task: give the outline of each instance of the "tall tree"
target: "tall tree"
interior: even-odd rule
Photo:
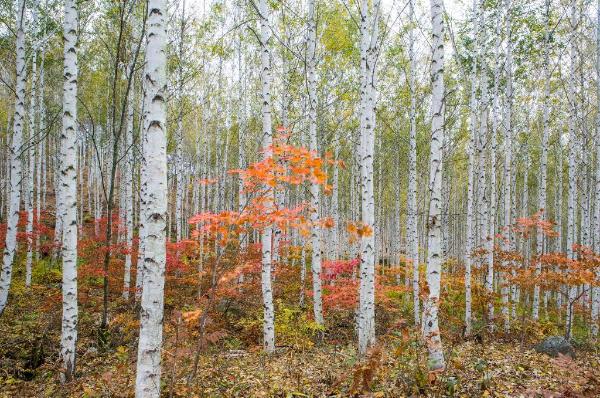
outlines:
[[[29,140],[27,152],[27,160],[25,184],[23,190],[25,209],[27,213],[26,224],[27,244],[26,267],[26,276],[25,281],[26,287],[31,286],[33,253],[34,247],[33,231],[34,217],[34,188],[35,160],[37,152],[37,145],[35,144],[39,139],[36,121],[38,111],[36,103],[37,98],[36,89],[38,83],[37,78],[37,48],[34,48],[32,56],[30,100],[29,111]],[[38,21],[37,2],[34,2],[32,9],[33,16],[30,30],[34,38],[37,37],[37,27]]]
[[[595,216],[594,224],[595,228],[594,251],[600,253],[600,112],[598,112],[596,119],[596,137],[595,141],[596,157],[596,170],[595,193]],[[597,338],[600,327],[599,323],[600,311],[600,287],[595,285],[592,289],[591,333],[594,338]],[[598,0],[596,7],[597,18],[596,23],[596,85],[597,107],[600,110],[600,0]],[[596,281],[600,280],[600,271],[596,271]]]
[[[429,177],[429,210],[427,222],[428,230],[427,281],[429,292],[425,300],[423,311],[423,332],[429,355],[428,365],[430,370],[445,369],[445,362],[438,321],[442,256],[441,251],[441,211],[442,165],[442,146],[444,134],[445,112],[444,59],[444,24],[443,17],[444,7],[443,0],[431,0],[432,41],[431,76],[432,85],[431,106],[432,117],[431,124],[430,162]]]
[[[315,0],[308,0],[307,43],[306,70],[309,101],[309,131],[310,151],[318,154],[317,137],[317,93],[316,56],[316,45],[317,31],[315,7]],[[322,295],[321,288],[321,232],[318,224],[320,201],[319,183],[313,181],[310,188],[311,198],[310,220],[311,218],[311,235],[312,257],[311,261],[313,282],[313,300],[314,318],[317,323],[323,325]]]
[[[77,51],[78,25],[78,12],[75,0],[65,0],[63,29],[64,45],[63,100],[62,132],[60,137],[61,145],[61,196],[64,202],[63,237],[62,255],[63,269],[62,285],[63,301],[62,331],[61,340],[61,356],[63,360],[64,375],[66,382],[74,377],[77,334],[78,309],[77,302],[77,244],[78,240],[77,217],[77,170],[78,166],[77,125],[77,82],[78,74]]]
[[[410,120],[409,145],[409,167],[407,202],[407,234],[408,254],[412,262],[413,305],[415,325],[420,325],[420,315],[419,262],[418,219],[417,215],[418,211],[417,204],[417,153],[416,130],[416,97],[415,76],[417,71],[416,66],[414,50],[415,39],[414,32],[416,25],[414,6],[414,0],[409,0],[409,39],[408,47],[409,63],[408,86],[410,97],[409,120]]]
[[[477,48],[479,33],[479,13],[478,0],[473,0],[473,29],[473,42],[471,74],[470,105],[470,120],[468,150],[467,181],[467,201],[465,253],[465,335],[470,335],[472,327],[472,291],[471,287],[472,283],[471,271],[472,265],[472,255],[475,247],[474,216],[475,174],[474,170],[475,164],[475,146],[476,142],[478,125],[477,121],[478,115],[478,103],[477,98],[478,76],[477,70],[478,60],[478,52]]]
[[[271,66],[271,53],[270,46],[271,30],[269,22],[269,6],[266,0],[260,0],[257,11],[259,15],[260,32],[261,72],[260,78],[261,82],[262,145],[265,159],[272,158],[272,129],[271,106],[271,87],[272,83]],[[272,354],[275,350],[275,338],[273,293],[272,286],[272,246],[273,230],[272,226],[266,226],[262,232],[261,236],[262,258],[261,283],[262,287],[264,313],[263,328],[263,342],[265,351]],[[269,191],[267,196],[268,206],[274,206],[274,191],[268,187]]]
[[[145,171],[142,175],[141,184],[145,187],[145,191],[141,223],[145,224],[143,272],[140,319],[140,328],[136,376],[136,398],[160,397],[161,363],[166,252],[167,185],[166,98],[167,92],[166,69],[166,56],[167,34],[166,29],[167,9],[165,0],[148,0],[146,27],[147,31],[144,79],[144,122],[143,159]]]
[[[373,162],[375,142],[374,135],[376,118],[375,109],[377,92],[375,84],[376,62],[379,52],[378,32],[380,5],[380,0],[375,0],[370,8],[368,0],[360,0],[360,20],[359,24],[360,40],[360,142],[361,202],[362,225],[366,232],[361,236],[360,276],[358,319],[359,354],[365,355],[368,348],[374,344],[375,340],[375,239],[373,232],[375,224],[375,211],[373,177]]]
[[[550,82],[551,78],[549,64],[550,38],[551,31],[550,20],[550,0],[545,0],[545,27],[543,65],[544,87],[542,110],[542,143],[540,165],[540,181],[538,205],[541,215],[541,220],[547,219],[546,199],[547,195],[547,173],[548,151],[549,129],[550,103]],[[536,239],[536,250],[538,258],[536,264],[535,273],[538,278],[541,273],[541,261],[539,261],[539,257],[544,254],[544,235],[539,228]],[[534,288],[532,318],[536,321],[539,317],[540,288],[537,283]]]
[[[21,196],[22,172],[21,159],[25,110],[26,71],[25,56],[25,42],[24,23],[26,6],[24,0],[19,0],[16,18],[17,23],[16,42],[16,88],[15,111],[13,119],[13,131],[12,142],[10,146],[10,187],[7,217],[7,224],[2,269],[0,275],[0,316],[4,311],[7,303],[17,242],[17,233]]]
[[[512,0],[506,0],[506,8],[507,12],[506,19],[507,38],[505,67],[506,71],[506,94],[504,124],[504,150],[505,154],[504,165],[504,228],[506,228],[506,236],[504,242],[504,251],[510,251],[512,247],[511,240],[510,226],[512,222],[512,199],[511,195],[512,187],[512,141],[513,137],[512,126],[513,77],[512,55]],[[504,328],[507,332],[510,326],[509,301],[509,285],[507,272],[503,271],[501,280],[502,310],[502,315],[504,319]],[[509,261],[505,261],[505,267],[513,266]]]
[[[577,38],[577,0],[571,0],[570,5],[570,26],[569,45],[570,49],[569,62],[568,97],[569,105],[568,128],[568,188],[567,211],[567,234],[566,243],[567,257],[572,260],[576,260],[576,253],[572,246],[577,242],[576,225],[576,214],[577,189],[576,150],[578,144],[576,127],[577,125],[578,112],[575,83],[577,67],[577,46],[576,42]],[[572,326],[573,322],[573,307],[577,292],[577,287],[569,286],[567,296],[566,334],[567,338],[571,337]]]

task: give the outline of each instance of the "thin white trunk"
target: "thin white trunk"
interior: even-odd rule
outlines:
[[[506,104],[504,121],[505,127],[505,137],[504,142],[505,148],[504,177],[504,226],[506,234],[503,250],[508,251],[512,249],[511,242],[510,226],[512,222],[511,208],[512,204],[511,191],[512,187],[512,109],[513,92],[512,81],[512,53],[511,22],[512,0],[506,0],[507,18],[507,37],[506,63],[505,65],[507,77],[506,90]],[[509,302],[509,284],[507,274],[504,270],[501,280],[502,314],[504,321],[504,330],[508,332],[510,325]],[[511,266],[510,262],[505,262],[505,267]]]
[[[598,112],[596,122],[596,137],[595,141],[596,157],[595,202],[594,224],[595,228],[594,241],[594,251],[600,254],[600,112]],[[591,331],[592,336],[595,340],[598,337],[600,325],[599,326],[600,306],[600,287],[595,285],[592,289]],[[600,0],[597,0],[597,7],[596,36],[596,84],[597,108],[600,109]],[[600,280],[600,270],[596,270],[596,281]]]
[[[429,354],[428,364],[429,370],[438,370],[446,368],[438,321],[442,257],[440,244],[441,236],[441,210],[442,162],[442,146],[444,134],[445,103],[444,70],[444,41],[443,0],[431,0],[432,42],[431,78],[432,84],[431,114],[432,112],[430,155],[429,190],[429,209],[427,222],[428,230],[427,282],[429,289],[429,293],[425,300],[423,314],[423,333]]]
[[[550,35],[550,0],[545,0],[545,29],[543,71],[545,81],[544,86],[542,118],[542,143],[540,165],[540,181],[538,205],[541,214],[540,219],[546,221],[547,217],[547,177],[548,145],[549,136],[550,94],[550,79],[551,79],[549,67]],[[539,318],[539,302],[540,288],[537,284],[534,286],[533,307],[532,316],[535,321]],[[544,236],[540,228],[538,230],[536,240],[536,254],[538,257],[544,255]],[[539,277],[541,273],[541,262],[536,259],[535,272],[536,277]]]
[[[489,224],[489,235],[487,243],[487,261],[488,265],[485,282],[485,287],[488,297],[487,314],[489,331],[493,331],[494,323],[494,302],[493,298],[494,286],[494,258],[496,229],[497,203],[496,170],[497,166],[496,156],[498,127],[498,92],[500,69],[500,65],[498,61],[495,65],[492,110],[492,125],[490,155],[490,201]],[[496,52],[500,42],[499,27],[496,28],[497,41]]]
[[[142,221],[145,220],[145,214],[147,191],[146,185],[141,183],[149,178],[146,175],[146,163],[143,161],[144,157],[144,144],[146,133],[143,123],[145,112],[144,100],[143,95],[140,97],[142,104],[140,105],[142,118],[140,118],[139,135],[138,141],[140,149],[140,155],[139,176],[140,184],[139,188],[138,233],[138,253],[136,265],[136,275],[135,302],[140,301],[143,287],[144,259],[146,235],[146,223]],[[146,80],[142,80],[142,91],[145,90],[144,85]]]
[[[262,129],[262,145],[265,159],[272,157],[272,152],[270,148],[272,144],[271,92],[272,77],[271,74],[271,52],[269,43],[271,36],[271,30],[269,24],[269,7],[266,0],[260,0],[258,8],[260,24],[261,77]],[[262,263],[261,280],[263,299],[264,314],[263,325],[263,343],[265,351],[269,354],[275,352],[274,306],[273,302],[272,279],[272,248],[273,226],[266,226],[262,232],[261,238],[262,256]],[[274,193],[271,189],[268,194],[268,200],[273,207]]]
[[[26,287],[30,287],[32,275],[32,265],[34,245],[33,234],[34,212],[34,186],[35,158],[38,154],[38,147],[35,143],[39,139],[36,121],[38,110],[36,104],[37,97],[36,88],[38,83],[37,78],[37,49],[33,49],[32,57],[30,103],[29,112],[29,137],[27,163],[28,161],[26,184],[24,188],[24,196],[25,209],[27,213],[26,229],[25,230],[27,237],[26,274],[25,281]],[[37,10],[37,5],[35,1],[32,5],[32,13],[33,17],[31,30],[35,37],[37,30],[38,17]]]
[[[408,180],[407,205],[408,209],[407,214],[407,229],[406,233],[407,237],[408,253],[409,258],[412,262],[413,309],[415,325],[420,325],[420,320],[419,257],[418,227],[417,206],[417,155],[416,132],[416,102],[415,83],[416,65],[414,53],[414,28],[415,21],[414,8],[414,0],[409,0],[409,4],[410,22],[408,50],[409,58],[409,71],[408,80],[410,96],[410,107],[409,111],[410,127],[409,155],[408,164],[409,171]]]
[[[167,9],[165,0],[150,0],[148,4],[147,29],[147,40],[144,77],[144,132],[143,151],[145,167],[142,183],[147,191],[141,221],[146,229],[143,262],[143,284],[141,300],[140,327],[136,376],[136,398],[160,397],[161,362],[166,252],[166,238],[165,233],[167,212],[166,105],[167,86],[166,77],[166,55],[167,35],[166,31]]]
[[[16,60],[16,87],[15,112],[13,120],[13,132],[12,143],[10,147],[10,187],[7,217],[7,226],[2,268],[0,275],[0,316],[3,312],[7,303],[12,274],[13,262],[16,250],[16,242],[20,206],[22,177],[21,156],[25,111],[25,84],[26,78],[24,22],[25,10],[25,0],[19,0],[17,9]]]
[[[63,101],[62,132],[60,137],[62,150],[61,157],[61,195],[64,205],[62,247],[61,251],[63,267],[62,285],[63,305],[61,344],[61,354],[64,371],[64,377],[66,381],[71,380],[74,376],[76,352],[78,309],[77,304],[77,241],[78,237],[77,218],[77,157],[78,153],[77,140],[77,89],[78,67],[77,62],[78,12],[75,0],[65,0],[63,29],[64,45]]]
[[[375,212],[373,178],[373,171],[375,116],[376,93],[375,72],[376,61],[378,54],[378,28],[380,4],[380,0],[375,0],[370,11],[367,0],[360,0],[360,66],[361,76],[360,103],[360,139],[361,203],[362,225],[370,231],[361,236],[360,277],[358,320],[358,329],[359,351],[360,355],[365,355],[369,347],[375,343],[375,251],[374,242]]]
[[[317,87],[316,64],[316,29],[315,0],[308,0],[308,12],[307,59],[306,63],[307,75],[307,81],[309,100],[309,131],[310,151],[318,157],[317,136]],[[318,222],[319,216],[320,196],[319,183],[313,182],[310,187],[311,199],[310,217],[311,223],[311,236],[312,256],[311,260],[313,284],[313,310],[315,322],[321,326],[323,322],[322,297],[321,286],[321,231]]]
[[[339,246],[341,241],[339,235],[339,219],[340,221],[339,212],[339,167],[337,163],[333,165],[331,208],[331,212],[333,221],[333,225],[331,229],[331,249],[330,251],[332,260],[337,260],[340,253],[340,248]],[[339,158],[340,145],[337,138],[334,142],[334,158],[337,162]]]
[[[183,203],[185,184],[183,161],[182,155],[183,139],[183,83],[184,41],[186,24],[185,23],[185,0],[182,0],[181,6],[180,32],[178,54],[179,57],[177,71],[177,97],[178,107],[177,122],[175,136],[175,162],[174,167],[175,171],[176,183],[175,224],[176,228],[176,241],[179,242],[182,238],[184,220],[183,217]]]
[[[134,167],[133,148],[134,108],[134,98],[135,94],[134,85],[135,76],[133,72],[134,65],[133,56],[134,47],[132,44],[131,49],[131,57],[128,70],[129,75],[132,80],[127,100],[127,115],[125,137],[125,146],[124,181],[125,223],[126,233],[125,240],[127,251],[125,257],[123,284],[123,290],[122,295],[125,300],[129,299],[130,286],[131,282],[131,273],[133,237],[133,203],[134,199],[133,192],[133,173]],[[134,24],[138,22],[134,18]],[[131,39],[134,41],[135,37]]]
[[[577,197],[577,180],[576,152],[577,140],[576,133],[577,113],[575,85],[576,66],[576,28],[577,24],[576,5],[576,1],[572,0],[570,7],[570,22],[571,26],[570,43],[570,73],[568,83],[568,97],[570,108],[570,113],[568,117],[568,129],[569,133],[568,142],[568,176],[567,233],[566,243],[567,257],[575,261],[576,255],[573,246],[577,241],[576,234],[576,212],[575,205]],[[573,286],[567,286],[568,292],[565,336],[570,339],[573,320],[573,301],[575,300],[577,287]]]
[[[475,173],[475,147],[478,127],[477,118],[478,114],[477,87],[477,68],[478,54],[476,46],[478,42],[476,38],[478,34],[478,20],[479,22],[478,0],[473,0],[473,38],[474,42],[473,59],[471,74],[470,109],[470,126],[469,131],[467,177],[467,199],[465,261],[465,336],[470,335],[472,327],[472,292],[471,288],[472,280],[471,272],[472,266],[472,254],[475,247],[474,218]]]

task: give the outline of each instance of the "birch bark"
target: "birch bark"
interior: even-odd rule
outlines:
[[[307,63],[307,81],[309,100],[309,129],[310,151],[318,155],[317,138],[317,87],[316,64],[316,29],[315,0],[308,0],[308,10]],[[310,218],[311,222],[311,236],[312,256],[311,260],[313,284],[313,310],[315,322],[320,325],[323,325],[322,297],[321,286],[321,231],[318,224],[320,200],[320,195],[319,186],[315,181],[310,186],[311,200]]]
[[[577,23],[576,4],[576,0],[572,0],[570,4],[570,25],[571,29],[570,40],[570,74],[568,82],[568,97],[570,108],[570,113],[568,119],[568,188],[567,211],[567,234],[566,243],[567,257],[575,261],[576,255],[572,247],[576,242],[576,212],[575,205],[577,198],[577,170],[576,161],[577,139],[576,134],[577,112],[575,85],[576,67],[576,29]],[[577,287],[572,286],[567,286],[568,292],[565,337],[570,338],[573,320],[573,301],[575,300]]]
[[[547,216],[546,202],[547,198],[547,171],[548,151],[549,129],[549,114],[550,106],[549,102],[550,92],[550,84],[549,57],[550,24],[549,20],[550,16],[550,0],[545,0],[545,26],[544,49],[543,72],[545,80],[544,85],[544,91],[542,108],[542,147],[540,163],[540,181],[538,205],[541,215],[541,220],[545,220]],[[539,319],[539,302],[540,288],[537,283],[534,287],[532,319],[536,320]],[[538,258],[544,254],[544,238],[541,229],[538,229],[536,240],[536,254]],[[541,276],[541,262],[536,259],[535,272],[536,277]]]
[[[595,227],[594,242],[594,251],[600,254],[600,163],[600,113],[598,113],[596,121],[596,138],[595,142],[596,156],[595,204],[594,223]],[[600,299],[600,287],[595,285],[592,289],[591,331],[592,337],[597,338],[599,333]],[[596,7],[597,14],[596,27],[596,84],[597,106],[600,110],[600,0],[598,0]],[[596,271],[596,281],[600,280],[600,271]]]
[[[415,83],[416,65],[414,53],[414,41],[415,43],[414,31],[416,22],[414,12],[414,0],[409,0],[409,9],[410,21],[408,50],[409,58],[409,70],[408,81],[410,97],[410,103],[409,116],[410,122],[409,161],[409,168],[407,200],[408,211],[407,232],[406,230],[409,257],[412,262],[412,272],[413,306],[415,325],[420,325],[420,307],[419,268],[418,237],[417,232],[418,228],[417,205],[417,156],[416,133],[416,102]]]
[[[362,224],[368,230],[360,239],[361,248],[358,323],[359,354],[364,356],[369,348],[375,341],[375,238],[373,233],[375,225],[375,211],[373,177],[373,162],[375,142],[374,136],[375,124],[376,84],[375,74],[376,60],[379,52],[378,41],[378,27],[380,4],[380,0],[375,0],[370,11],[368,0],[360,0],[360,71],[361,75],[360,104],[360,143],[361,201]]]
[[[167,209],[166,108],[166,52],[167,36],[166,31],[167,9],[165,0],[148,0],[147,33],[144,80],[144,128],[145,132],[143,148],[145,171],[142,176],[142,184],[146,190],[146,196],[141,213],[141,221],[145,228],[143,284],[141,299],[140,329],[136,375],[136,398],[160,397],[160,391],[163,309],[164,303],[164,289],[166,254],[166,238],[165,233]]]
[[[425,300],[423,312],[423,332],[429,355],[428,364],[429,370],[438,370],[446,368],[438,321],[442,256],[440,244],[441,236],[441,195],[442,163],[442,145],[444,133],[445,102],[444,91],[444,41],[443,0],[431,0],[432,42],[431,78],[432,84],[431,110],[432,114],[430,154],[429,191],[428,239],[427,278],[429,293]]]
[[[470,111],[470,123],[469,134],[467,175],[468,173],[467,192],[466,236],[465,257],[465,335],[469,336],[471,332],[472,326],[471,318],[472,296],[471,286],[472,282],[471,270],[472,266],[472,254],[475,246],[474,221],[474,202],[475,180],[474,164],[475,162],[475,145],[478,127],[477,124],[478,107],[477,100],[477,72],[478,54],[476,46],[478,42],[475,38],[479,35],[478,23],[479,19],[478,0],[473,0],[473,29],[474,47],[472,52],[473,60],[471,74]]]
[[[507,76],[506,91],[506,102],[504,122],[505,126],[505,132],[504,143],[505,147],[504,176],[504,228],[506,228],[506,233],[503,250],[507,251],[511,250],[511,241],[510,226],[512,222],[511,208],[512,204],[511,192],[512,188],[512,105],[513,98],[512,75],[512,51],[511,22],[512,0],[506,0],[507,18],[507,38],[506,61],[505,67]],[[502,311],[502,315],[504,319],[504,330],[508,332],[510,325],[509,302],[509,285],[506,271],[503,271],[501,281]],[[512,265],[505,260],[504,268],[508,268]]]
[[[272,152],[270,148],[272,144],[271,86],[272,85],[270,40],[271,32],[269,21],[269,7],[266,0],[260,0],[258,6],[260,30],[261,72],[260,78],[261,82],[262,145],[265,159],[272,158]],[[263,326],[263,345],[266,352],[270,354],[275,352],[274,306],[273,302],[272,279],[271,273],[272,269],[272,248],[273,226],[266,226],[262,232],[261,236],[262,258],[261,284],[262,288],[264,313]],[[274,191],[270,189],[267,196],[268,206],[274,206]]]
[[[78,70],[77,55],[78,23],[78,12],[75,0],[65,0],[63,29],[64,45],[63,102],[62,132],[60,137],[62,150],[61,172],[62,178],[61,188],[64,205],[62,247],[61,251],[63,267],[62,285],[63,305],[61,344],[61,355],[63,362],[64,378],[67,382],[73,378],[75,369],[78,313],[77,298],[77,241],[78,237],[77,218],[77,150],[77,86]]]
[[[13,263],[16,250],[16,241],[19,217],[22,177],[21,156],[25,111],[25,84],[26,78],[24,22],[26,6],[24,0],[19,0],[17,9],[16,60],[16,88],[15,111],[13,119],[13,135],[10,150],[10,186],[7,216],[7,224],[2,269],[0,275],[0,316],[3,312],[7,303],[12,274]]]

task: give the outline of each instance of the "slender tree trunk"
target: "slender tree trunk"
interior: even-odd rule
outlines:
[[[367,0],[360,0],[360,64],[361,78],[360,101],[360,139],[361,203],[362,225],[367,231],[361,236],[360,243],[361,247],[358,322],[359,353],[363,356],[375,342],[375,240],[373,231],[375,226],[375,211],[373,179],[374,175],[373,170],[376,93],[375,78],[375,62],[378,55],[378,28],[380,1],[375,0],[370,11]]]
[[[498,125],[498,95],[499,77],[500,71],[499,62],[496,63],[494,74],[494,80],[492,110],[492,125],[490,155],[490,200],[489,225],[489,235],[487,243],[487,261],[488,265],[485,282],[486,293],[488,297],[487,313],[488,327],[491,333],[494,329],[494,300],[493,296],[494,290],[494,261],[497,208],[497,194],[496,173],[497,163],[496,158]],[[498,24],[497,23],[496,34],[498,43],[500,39]],[[496,51],[500,46],[496,44]]]
[[[407,232],[406,230],[409,257],[412,262],[413,306],[415,325],[420,325],[420,319],[419,256],[417,201],[417,155],[416,132],[416,102],[415,83],[416,65],[414,53],[414,24],[416,23],[414,12],[414,0],[409,0],[410,27],[409,32],[409,77],[410,107],[409,111],[410,127],[409,156],[408,162],[409,170],[408,181],[407,204],[408,209]]]
[[[600,254],[600,111],[596,119],[596,137],[595,141],[596,159],[595,203],[594,224],[595,225],[594,244],[594,251]],[[595,285],[592,289],[591,331],[592,336],[595,340],[598,337],[600,325],[599,326],[600,306],[600,287]],[[600,0],[598,0],[596,5],[597,9],[596,38],[596,82],[597,108],[600,109]],[[597,283],[600,279],[600,270],[596,270],[596,276]]]
[[[10,187],[7,217],[7,224],[2,269],[0,275],[0,316],[4,311],[7,303],[12,274],[13,263],[16,251],[17,241],[16,241],[20,207],[22,176],[21,157],[25,111],[25,86],[26,78],[24,22],[25,14],[25,0],[19,0],[17,10],[16,59],[16,86],[15,113],[13,119],[13,132],[12,143],[10,147]]]
[[[509,251],[512,249],[510,228],[512,221],[511,208],[512,210],[512,199],[511,195],[512,185],[512,104],[513,97],[512,76],[512,47],[511,26],[512,0],[506,0],[507,18],[507,39],[506,62],[505,66],[507,75],[506,92],[506,104],[504,121],[505,127],[505,137],[504,141],[505,149],[504,176],[504,227],[506,231],[504,246],[504,251]],[[502,315],[504,319],[504,330],[508,332],[510,325],[509,300],[509,284],[506,269],[502,273],[501,287],[502,305]],[[505,261],[504,267],[508,268],[513,266],[509,261]]]
[[[568,144],[568,181],[567,226],[567,236],[566,243],[567,257],[572,260],[576,260],[576,254],[572,246],[577,242],[576,233],[576,212],[575,205],[577,198],[577,186],[576,153],[577,139],[576,134],[577,112],[575,87],[576,63],[576,29],[577,25],[576,4],[576,0],[572,0],[570,7],[570,21],[571,25],[570,44],[570,74],[568,84],[568,97],[570,108],[570,114],[568,118],[568,127],[569,131]],[[577,294],[577,288],[574,286],[567,286],[568,292],[567,304],[566,327],[565,334],[568,340],[571,336],[573,318],[573,302]]]
[[[133,150],[134,106],[134,83],[132,80],[131,85],[132,88],[127,99],[127,115],[125,137],[125,145],[124,184],[125,217],[126,241],[127,251],[125,257],[123,285],[123,290],[122,295],[125,300],[129,299],[130,286],[131,282],[131,272],[133,241],[133,227],[134,223],[133,216],[133,171],[134,167]],[[131,47],[131,57],[128,69],[130,78],[135,79],[134,68],[134,60],[133,53],[135,50],[133,44]],[[132,37],[132,44],[136,38]],[[138,21],[134,19],[134,25]]]
[[[271,85],[272,81],[270,56],[271,56],[270,44],[271,32],[269,24],[269,6],[266,0],[260,0],[258,6],[260,25],[261,73],[262,129],[262,145],[264,152],[264,159],[272,158],[272,152],[270,148],[272,144],[271,92]],[[262,267],[261,276],[264,312],[263,329],[263,343],[265,351],[270,354],[275,352],[275,337],[274,320],[275,316],[273,300],[272,279],[272,246],[273,226],[266,226],[262,232],[261,238],[262,256]],[[269,206],[274,206],[274,192],[270,189],[268,195]]]
[[[465,335],[470,336],[472,327],[472,315],[471,311],[472,303],[472,291],[471,287],[472,281],[471,271],[472,267],[472,254],[475,247],[474,218],[475,173],[474,171],[475,155],[475,143],[477,135],[478,126],[477,119],[478,114],[477,87],[477,71],[478,55],[477,48],[474,48],[471,75],[470,110],[470,123],[468,149],[467,182],[467,206],[466,223],[465,268]],[[478,23],[479,19],[478,0],[473,0],[473,34],[475,46],[479,41],[475,39],[478,34]]]
[[[446,368],[438,321],[439,300],[440,296],[441,265],[442,259],[440,251],[441,225],[442,145],[444,133],[445,104],[444,69],[444,41],[443,0],[431,0],[432,42],[431,78],[432,84],[432,111],[430,155],[429,192],[429,213],[427,221],[428,233],[427,280],[429,293],[424,304],[423,317],[423,332],[429,355],[428,365],[430,370],[438,370]]]
[[[546,208],[547,192],[547,172],[548,150],[549,131],[550,91],[550,82],[551,78],[549,69],[550,33],[550,0],[545,0],[545,27],[546,29],[544,43],[544,57],[543,72],[545,80],[544,87],[542,118],[542,143],[540,165],[540,181],[538,206],[541,213],[540,220],[546,220],[548,212]],[[544,236],[541,229],[538,228],[536,240],[536,254],[537,256],[535,268],[535,274],[538,279],[541,274],[541,263],[539,259],[544,253]],[[532,318],[535,320],[539,319],[539,302],[540,288],[537,283],[534,287],[533,306]]]
[[[177,123],[175,135],[175,160],[176,194],[175,213],[176,241],[178,242],[182,239],[183,219],[183,201],[185,185],[182,153],[183,139],[183,83],[184,41],[186,24],[185,21],[185,0],[181,4],[181,13],[180,28],[179,47],[178,51],[179,61],[177,69],[177,94],[178,106]]]
[[[29,139],[26,162],[28,163],[26,177],[26,184],[23,191],[25,207],[27,213],[26,226],[25,230],[27,237],[26,272],[25,283],[27,288],[31,286],[33,253],[34,247],[33,233],[34,215],[34,186],[35,158],[38,154],[36,141],[39,139],[36,121],[38,110],[36,104],[37,97],[36,92],[37,82],[37,49],[34,49],[32,56],[31,81],[29,116]],[[33,16],[32,27],[34,37],[36,36],[38,19],[37,14],[37,5],[35,1],[32,7],[32,12]]]
[[[65,0],[64,7],[65,15],[63,25],[64,49],[63,104],[63,124],[61,136],[62,159],[60,172],[62,176],[61,194],[64,204],[62,248],[63,272],[62,284],[63,304],[61,346],[61,355],[63,362],[64,378],[67,382],[73,378],[75,369],[78,313],[77,298],[77,241],[78,237],[77,220],[77,91],[78,66],[77,62],[78,14],[76,2],[72,0]]]
[[[146,232],[144,238],[145,242],[144,259],[143,286],[141,300],[140,329],[136,375],[136,398],[160,397],[160,391],[163,309],[166,254],[166,238],[165,234],[167,209],[166,106],[167,83],[166,81],[167,9],[165,0],[149,0],[147,19],[147,40],[144,79],[144,132],[143,153],[146,172],[142,175],[142,183],[147,191],[141,221],[145,226]]]
[[[308,0],[308,16],[307,57],[306,64],[307,82],[309,98],[309,129],[310,151],[318,155],[317,138],[317,87],[316,64],[316,29],[315,0]],[[311,260],[313,284],[313,309],[315,322],[321,326],[323,323],[322,296],[321,287],[321,230],[318,224],[320,201],[319,183],[313,182],[310,187],[311,199],[310,219],[311,221],[311,236],[312,256]]]

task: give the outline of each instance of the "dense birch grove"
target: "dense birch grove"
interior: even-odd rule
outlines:
[[[354,0],[288,0],[132,0],[79,2],[72,0],[0,0],[0,244],[3,250],[0,289],[0,386],[13,396],[117,396],[486,396],[497,391],[502,396],[600,396],[600,376],[592,372],[599,362],[600,302],[600,0]],[[523,365],[526,375],[517,376],[515,365],[533,351],[538,358],[559,357],[547,366],[574,366],[556,386],[546,386],[535,365]],[[508,373],[492,373],[494,356],[507,358]],[[539,382],[510,384],[520,376]]]

